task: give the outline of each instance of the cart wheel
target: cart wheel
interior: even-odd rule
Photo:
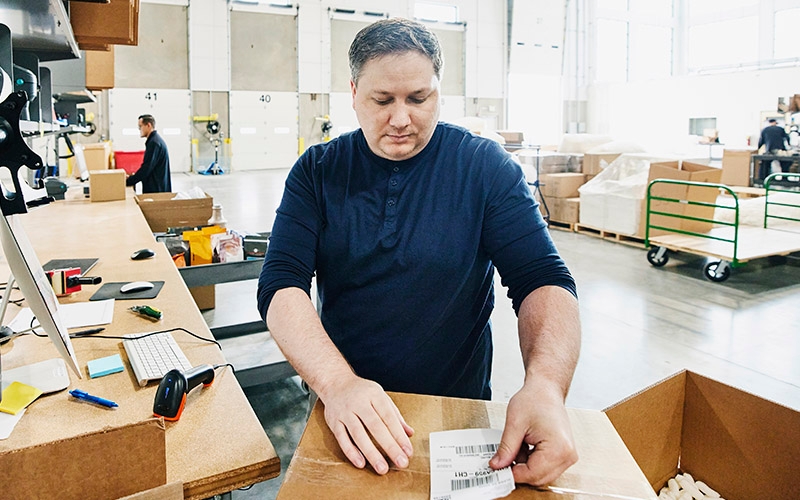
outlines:
[[[661,267],[665,265],[668,261],[669,257],[666,252],[666,248],[657,246],[650,249],[647,253],[647,260],[655,267]]]
[[[731,273],[731,268],[728,262],[724,261],[708,262],[704,268],[704,274],[706,278],[714,282],[722,282],[728,279]]]

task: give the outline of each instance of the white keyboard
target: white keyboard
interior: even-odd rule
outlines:
[[[122,341],[130,362],[140,386],[144,387],[149,381],[161,379],[168,371],[177,368],[183,371],[188,370],[192,366],[169,331],[137,339],[127,339]],[[145,334],[140,333],[123,335],[127,338],[134,338]]]

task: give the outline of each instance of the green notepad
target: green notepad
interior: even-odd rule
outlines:
[[[2,402],[0,402],[0,411],[14,415],[26,407],[42,394],[42,391],[36,388],[14,380],[6,389],[2,391]]]
[[[124,367],[123,363],[119,354],[116,354],[111,356],[100,358],[87,362],[87,366],[90,378],[95,378],[123,371]]]

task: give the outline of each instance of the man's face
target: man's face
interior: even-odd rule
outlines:
[[[145,124],[140,118],[138,121],[138,126],[140,133],[140,137],[148,137],[149,135],[152,131],[152,126],[149,124]]]
[[[440,108],[439,81],[436,77],[431,60],[419,52],[406,52],[401,54],[392,54],[370,60],[364,64],[358,84],[351,81],[353,108],[371,151],[381,157],[395,161],[408,159],[419,153],[429,143],[439,118]]]

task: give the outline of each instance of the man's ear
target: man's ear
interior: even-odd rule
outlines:
[[[351,92],[352,100],[352,105],[354,109],[355,107],[355,98],[357,89],[356,84],[351,78],[350,83]]]

